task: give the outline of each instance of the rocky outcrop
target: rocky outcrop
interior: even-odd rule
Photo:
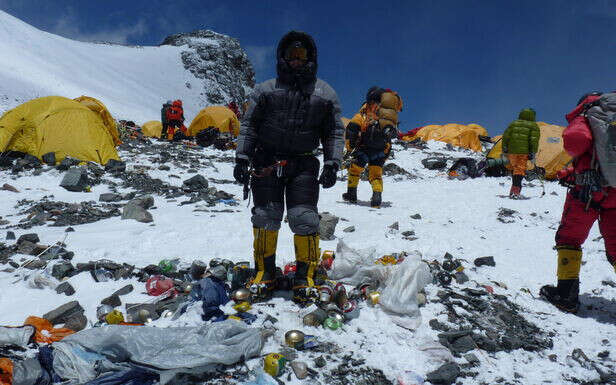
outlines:
[[[201,95],[209,104],[221,104],[234,101],[240,105],[244,100],[255,84],[254,78],[255,74],[248,57],[237,39],[208,30],[197,30],[190,33],[174,34],[165,38],[161,45],[186,46],[180,55],[185,68],[191,72],[194,76],[202,81],[203,91]],[[194,87],[187,83],[186,87]]]

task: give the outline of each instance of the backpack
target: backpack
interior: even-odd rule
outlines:
[[[594,143],[594,152],[593,159],[598,162],[599,170],[603,178],[603,185],[607,186],[616,187],[616,92],[603,94],[599,99],[592,103],[592,106],[587,110],[585,115],[589,123],[592,132]]]
[[[182,108],[174,105],[171,105],[166,111],[167,122],[176,121],[180,121],[182,120],[183,110]]]
[[[384,128],[387,126],[391,126],[397,129],[398,123],[398,112],[402,111],[402,100],[398,94],[390,89],[386,89],[381,95],[380,100],[379,107],[376,112],[378,119],[380,128]]]

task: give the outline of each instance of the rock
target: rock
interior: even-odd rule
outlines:
[[[105,171],[113,174],[118,173],[122,173],[126,171],[126,164],[123,162],[118,160],[112,159],[110,159],[105,166]]]
[[[41,167],[41,161],[36,157],[30,154],[26,154],[23,158],[18,160],[24,168],[28,169]]]
[[[73,265],[69,262],[67,261],[63,261],[56,264],[52,267],[52,273],[51,273],[53,277],[59,280],[61,280],[65,277],[70,276],[71,274],[75,269]]]
[[[422,216],[418,213],[415,214],[410,216],[412,219],[416,219],[417,220],[422,219]]]
[[[254,71],[248,57],[236,39],[208,30],[199,30],[189,33],[177,34],[166,37],[161,45],[171,45],[183,48],[180,55],[185,68],[191,72],[196,78],[201,80],[203,91],[196,103],[200,105],[222,104],[234,99],[238,104],[245,100],[251,89],[255,84]]]
[[[112,295],[112,296],[116,295],[117,296],[125,295],[131,293],[134,289],[133,285],[131,284],[129,284],[115,291]]]
[[[89,182],[86,169],[82,167],[71,167],[66,173],[61,181],[60,186],[64,188],[69,191],[76,192],[80,192],[84,191]]]
[[[487,265],[485,266],[490,266],[494,267],[495,266],[495,262],[493,257],[491,256],[487,256],[485,257],[480,257],[475,259],[474,262],[475,266],[479,267],[482,266]]]
[[[160,165],[158,168],[159,170],[164,171],[169,171],[170,169],[170,167],[166,165]]]
[[[70,296],[74,294],[75,294],[75,290],[72,285],[68,282],[62,282],[61,284],[56,287],[56,292],[59,294],[65,294],[66,296]]]
[[[9,184],[6,183],[2,186],[1,190],[9,191],[17,193],[19,193],[19,190],[16,188]]]
[[[445,339],[448,343],[452,343],[456,340],[462,337],[471,335],[473,330],[469,329],[464,329],[466,330],[455,330],[442,333],[438,334],[439,339]]]
[[[302,379],[306,378],[308,374],[308,369],[307,364],[301,361],[294,360],[290,364],[296,377],[301,380]]]
[[[415,231],[411,230],[407,230],[409,231],[405,231],[401,233],[402,236],[407,237],[411,237],[415,235]]]
[[[465,353],[472,350],[476,348],[476,345],[474,341],[471,336],[467,335],[457,339],[451,344],[451,348],[452,352],[459,353]]]
[[[454,274],[454,278],[458,284],[462,284],[468,282],[469,280],[468,276],[463,272],[457,272]]]
[[[14,240],[16,237],[14,232],[12,231],[7,231],[6,238],[6,240]]]
[[[206,178],[199,174],[196,175],[184,181],[183,184],[185,187],[191,191],[199,191],[207,189],[209,184]]]
[[[27,241],[35,244],[41,241],[36,233],[27,233],[29,234],[24,234],[19,237],[16,243],[19,245],[25,241]]]
[[[71,316],[64,323],[64,327],[73,330],[77,332],[82,330],[86,327],[88,322],[87,318],[82,311],[81,313],[77,313]]]
[[[46,261],[39,258],[40,259],[36,259],[29,261],[25,262],[22,266],[23,267],[32,270],[36,270],[44,268],[47,264],[47,262]]]
[[[112,295],[101,300],[101,304],[106,305],[112,306],[113,307],[117,307],[121,306],[122,303],[118,295],[114,294],[112,294]]]
[[[56,159],[55,152],[49,152],[41,156],[44,163],[50,166],[55,166],[56,164]]]
[[[331,240],[335,239],[334,233],[337,224],[339,220],[339,217],[332,215],[328,213],[323,213],[318,216],[320,216],[319,231],[320,239],[325,240]]]
[[[447,165],[447,160],[446,158],[438,157],[430,157],[422,160],[421,162],[424,167],[431,170],[439,170],[444,169]]]
[[[428,381],[435,385],[438,384],[448,385],[453,384],[456,379],[460,373],[460,369],[458,365],[454,363],[448,363],[441,366],[434,371],[427,374],[426,379]]]
[[[99,195],[99,201],[104,202],[117,202],[122,200],[123,198],[121,194],[113,193],[104,193]]]
[[[36,244],[33,243],[28,241],[23,241],[19,244],[18,245],[17,252],[22,254],[31,255],[37,255],[33,253],[37,248]]]
[[[387,227],[391,230],[395,230],[395,231],[399,230],[399,221],[398,223],[397,221]]]
[[[30,219],[30,223],[33,225],[42,225],[46,223],[50,218],[51,214],[44,212],[43,213],[39,213]]]
[[[318,356],[314,361],[315,366],[316,368],[320,368],[325,367],[327,363],[324,357],[322,356]]]
[[[69,228],[68,226],[65,230],[65,232],[73,232],[75,231],[74,228],[69,226]]]
[[[140,222],[145,223],[149,223],[153,221],[152,215],[148,212],[144,206],[149,206],[153,205],[153,199],[151,196],[145,196],[147,197],[137,198],[132,200],[127,203],[123,208],[121,219],[134,219]],[[149,201],[147,198],[149,197]]]
[[[464,357],[467,361],[468,363],[473,364],[478,363],[480,362],[476,355],[472,353],[467,353],[469,354],[465,354]]]
[[[49,312],[44,314],[42,318],[49,320],[53,325],[64,323],[70,318],[74,316],[84,312],[84,310],[78,301],[71,301]]]
[[[78,165],[80,161],[74,158],[66,156],[56,167],[56,169],[61,171],[65,171],[69,169],[70,167]]]
[[[343,232],[348,233],[353,232],[355,231],[355,227],[354,226],[350,226],[343,229]]]

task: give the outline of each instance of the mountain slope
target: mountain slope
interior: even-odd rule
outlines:
[[[187,52],[201,48],[198,36],[190,40],[192,47],[164,45],[157,47],[135,47],[79,42],[41,31],[0,10],[0,52],[4,52],[0,64],[0,113],[33,98],[51,95],[58,95],[73,98],[84,94],[100,99],[117,119],[133,120],[138,123],[160,118],[160,107],[165,100],[178,98],[184,101],[186,119],[190,121],[200,109],[213,102],[211,95],[218,95],[215,102],[220,103],[241,98],[254,83],[252,70],[243,51],[235,54],[242,59],[239,64],[248,75],[236,80],[231,79],[227,84],[196,78],[191,71],[186,69],[182,57]],[[223,35],[215,34],[216,39],[236,41]],[[238,43],[225,46],[241,50]],[[224,71],[225,61],[217,66]],[[205,48],[212,46],[210,37]],[[197,56],[193,61],[203,61]]]

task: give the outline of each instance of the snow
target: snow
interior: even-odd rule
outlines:
[[[375,209],[340,202],[347,183],[339,182],[331,189],[321,190],[319,209],[342,217],[334,235],[356,249],[375,247],[380,255],[403,251],[421,255],[424,260],[442,260],[446,252],[469,262],[465,271],[473,282],[492,285],[496,294],[503,294],[522,307],[528,320],[553,333],[554,348],[534,353],[521,350],[495,354],[474,350],[481,363],[477,377],[459,378],[461,384],[495,383],[500,376],[512,381],[520,374],[522,384],[563,383],[570,375],[587,381],[597,377],[596,372],[584,368],[567,358],[574,348],[580,348],[593,360],[600,351],[608,351],[611,361],[616,355],[616,288],[603,286],[601,280],[614,280],[614,272],[606,261],[604,247],[595,224],[584,246],[584,262],[581,275],[582,309],[578,315],[565,314],[535,297],[543,284],[555,283],[556,255],[552,249],[566,191],[556,183],[545,182],[545,197],[539,181],[522,189],[528,200],[511,200],[497,197],[509,193],[509,178],[483,178],[461,181],[447,179],[445,172],[425,170],[420,162],[432,151],[455,157],[479,155],[447,149],[443,143],[430,142],[427,150],[395,148],[395,158],[390,160],[421,178],[385,177],[383,199],[392,206]],[[196,113],[195,91],[183,87],[193,76],[182,68],[177,47],[143,47],[135,48],[75,42],[37,30],[0,11],[0,51],[21,53],[0,60],[0,92],[4,110],[31,98],[51,93],[74,97],[85,94],[102,99],[114,116],[139,122],[157,118],[161,100],[182,97],[189,115]],[[27,230],[13,229],[18,236],[36,231],[45,245],[63,240],[75,255],[73,264],[106,258],[143,267],[166,258],[178,258],[187,265],[195,259],[228,258],[235,262],[252,260],[252,232],[249,208],[243,200],[238,207],[219,205],[213,209],[233,209],[233,213],[195,211],[196,205],[183,205],[154,194],[153,224],[145,224],[117,217],[74,227],[76,232],[64,233],[65,228],[40,226]],[[333,341],[374,368],[380,368],[392,381],[400,372],[411,370],[424,375],[452,357],[439,346],[436,332],[427,325],[433,317],[445,322],[442,305],[433,301],[421,309],[423,323],[415,332],[398,327],[380,308],[362,305],[360,317],[347,323],[343,330],[334,331],[303,326],[298,308],[289,301],[274,299],[272,307],[257,303],[254,308],[279,319],[277,333],[266,345],[262,353],[279,351],[286,331],[296,329],[318,336],[320,341]],[[34,289],[14,274],[0,272],[0,325],[21,325],[28,315],[40,315],[70,300],[78,299],[90,320],[96,319],[96,308],[102,298],[131,282],[136,291],[122,298],[123,303],[148,301],[143,284],[134,279],[95,283],[87,273],[69,278],[77,293],[72,297],[57,295],[53,289]],[[0,191],[0,217],[16,225],[24,216],[16,214],[15,204],[22,199],[36,200],[52,195],[56,201],[75,202],[98,200],[99,194],[109,192],[107,185],[97,185],[88,193],[68,192],[58,186],[63,174],[53,170],[34,177],[30,170],[16,177],[0,170],[0,179],[16,187],[21,193]],[[158,171],[145,154],[131,160],[129,166],[153,166],[148,175],[178,186],[192,174],[169,163],[170,172]],[[285,223],[279,234],[277,266],[294,260],[292,234]],[[232,163],[214,162],[214,167],[200,166],[197,171],[208,178],[232,179]],[[197,306],[175,322],[165,318],[152,323],[158,327],[202,324]],[[513,223],[502,223],[496,219],[500,207],[516,210]],[[471,268],[474,258],[492,255],[497,266]],[[242,185],[213,183],[215,187],[242,197]],[[357,194],[362,201],[370,198],[370,185],[362,180]],[[322,241],[321,250],[335,250],[337,240]],[[414,229],[417,240],[406,241],[400,233]],[[192,149],[199,154],[223,156],[221,151]],[[428,298],[434,298],[438,286],[427,285]],[[387,226],[399,221],[400,230],[392,232]],[[299,354],[312,367],[308,351]],[[348,233],[341,231],[352,224],[356,232]],[[252,367],[260,365],[258,358],[247,362]],[[507,288],[497,287],[491,281],[503,282]],[[418,212],[422,219],[410,219]],[[264,321],[261,313],[257,325]],[[288,383],[303,383],[295,379]]]
[[[181,47],[168,46],[152,47],[135,47],[79,42],[41,31],[0,10],[0,49],[3,54],[0,60],[0,100],[0,113],[31,99],[51,95],[57,95],[71,98],[86,95],[100,99],[114,115],[116,119],[132,120],[139,124],[149,120],[160,120],[160,107],[165,101],[179,99],[184,101],[185,116],[188,122],[204,107],[198,104],[198,94],[205,91],[196,87],[187,88],[185,83],[202,84],[190,72],[185,70],[180,59]]]

